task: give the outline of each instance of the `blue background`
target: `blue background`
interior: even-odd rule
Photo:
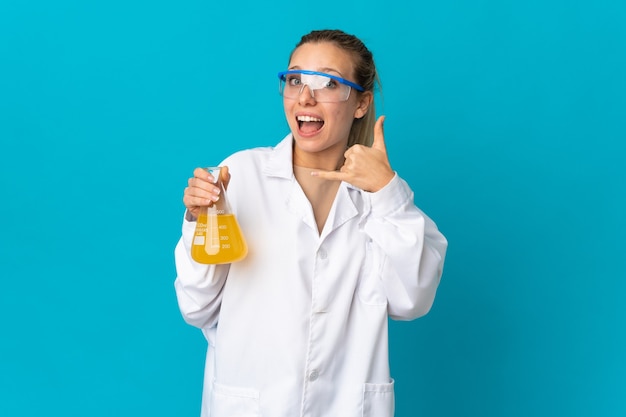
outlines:
[[[379,101],[377,112],[387,114],[386,137],[391,163],[415,189],[416,203],[434,219],[451,242],[443,280],[432,312],[421,320],[391,324],[391,362],[397,386],[397,416],[626,416],[625,246],[626,12],[624,1],[455,0],[390,2],[350,1],[339,3],[164,1],[4,0],[0,5],[0,233],[0,416],[199,416],[205,342],[200,332],[182,322],[175,300],[173,250],[180,232],[183,187],[194,166],[216,163],[236,149],[275,144],[287,131],[274,73],[286,67],[288,55],[301,35],[315,28],[341,28],[362,38],[374,53],[383,82],[383,102]]]

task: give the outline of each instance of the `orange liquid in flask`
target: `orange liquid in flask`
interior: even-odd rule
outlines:
[[[219,264],[230,263],[242,260],[246,256],[248,251],[247,246],[242,234],[238,223],[234,214],[221,214],[204,212],[199,215],[192,245],[191,254],[192,258],[197,262],[205,264]]]

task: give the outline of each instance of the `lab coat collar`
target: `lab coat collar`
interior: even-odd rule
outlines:
[[[263,169],[263,174],[272,177],[277,177],[287,179],[291,179],[293,176],[293,138],[291,132],[280,142],[275,147],[266,165]]]
[[[346,182],[342,182],[328,217],[323,231],[321,236],[322,240],[331,232],[352,218],[358,215],[359,211],[356,206],[351,196],[350,189],[360,191],[360,189]],[[263,173],[268,176],[293,180],[293,138],[290,133],[280,142],[275,147],[266,165],[263,169]],[[303,204],[306,198],[299,187],[296,189],[292,189],[285,202],[293,213],[301,217],[306,224],[314,230],[318,230],[308,204]]]

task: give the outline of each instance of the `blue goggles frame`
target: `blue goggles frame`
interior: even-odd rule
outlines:
[[[308,70],[290,70],[286,71],[278,72],[278,78],[283,81],[286,81],[286,75],[293,74],[297,74],[318,75],[330,78],[337,81],[342,84],[349,86],[360,92],[364,92],[365,90],[364,88],[357,84],[343,78],[334,75],[321,72],[314,71]]]

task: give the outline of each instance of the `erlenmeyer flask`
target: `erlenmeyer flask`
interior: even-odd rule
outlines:
[[[192,244],[191,255],[196,262],[206,264],[222,264],[235,262],[241,260],[247,255],[248,249],[235,216],[231,210],[221,176],[221,167],[210,167],[205,168],[216,180],[215,184],[220,188],[220,199],[209,207],[203,208],[198,217]]]

